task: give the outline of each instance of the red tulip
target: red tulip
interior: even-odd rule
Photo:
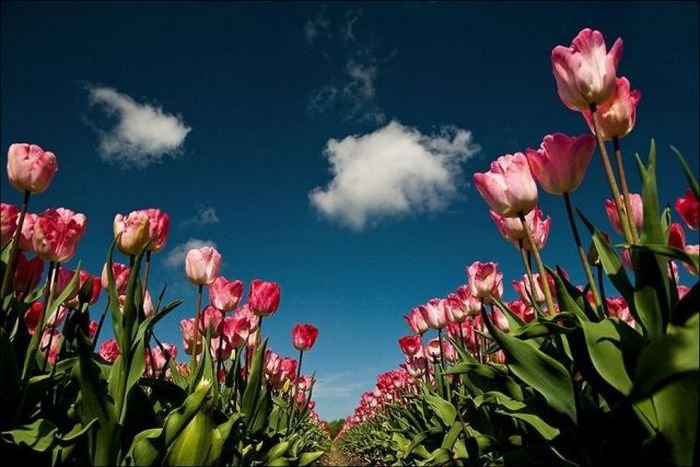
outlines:
[[[444,328],[447,322],[447,319],[445,311],[445,305],[443,300],[437,298],[433,298],[424,305],[420,305],[418,308],[428,326],[433,329],[440,329]]]
[[[123,264],[114,262],[112,264],[112,271],[115,282],[115,287],[118,295],[125,294],[128,283],[130,268]],[[101,285],[104,290],[108,290],[109,288],[107,272],[107,264],[104,264],[101,276]]]
[[[596,146],[595,138],[588,134],[575,137],[570,137],[562,133],[556,133],[545,136],[538,150],[527,149],[527,156],[530,169],[533,176],[543,189],[549,193],[556,195],[560,195],[574,191],[582,182]]]
[[[24,321],[27,328],[29,334],[33,335],[37,326],[38,326],[41,313],[43,305],[40,301],[36,301],[27,309],[24,315]]]
[[[314,326],[310,324],[296,324],[292,330],[292,336],[293,346],[300,351],[307,351],[312,348],[318,336],[318,329]]]
[[[621,138],[628,134],[634,128],[636,120],[636,109],[638,104],[641,99],[641,93],[637,90],[631,91],[629,82],[627,78],[621,77],[616,80],[615,92],[610,100],[598,107],[599,123],[599,131],[604,140],[611,140],[615,137]],[[591,111],[584,111],[583,115],[589,126],[592,132],[595,132],[592,115]]]
[[[499,298],[502,294],[502,282],[503,274],[499,272],[497,263],[489,262],[482,262],[476,261],[470,266],[466,270],[470,288],[473,295],[485,301],[492,297]]]
[[[402,352],[409,358],[415,355],[422,347],[422,340],[420,335],[416,335],[412,335],[406,336],[399,338],[398,342]]]
[[[64,302],[64,305],[69,308],[78,308],[80,304],[80,299],[79,294],[90,280],[90,288],[83,301],[93,304],[98,301],[101,289],[101,284],[100,280],[82,269],[79,273],[78,288],[68,296]],[[66,287],[74,277],[76,271],[63,268],[60,268],[57,275],[56,291],[56,295],[60,294]]]
[[[195,285],[211,285],[218,276],[221,265],[221,256],[217,250],[210,246],[204,246],[200,248],[195,248],[188,251],[185,262],[186,274],[191,283]]]
[[[611,98],[615,89],[617,67],[622,54],[622,40],[618,38],[608,53],[603,35],[599,31],[586,28],[580,31],[578,35],[574,38],[570,47],[558,46],[553,49],[551,57],[553,72],[557,85],[559,95],[563,103],[571,109],[583,111],[588,110],[591,104],[603,104]]]
[[[412,329],[414,333],[421,334],[425,333],[429,328],[428,324],[424,318],[418,307],[412,309],[408,316],[403,316],[404,319]]]
[[[248,321],[249,331],[253,333],[257,331],[259,326],[260,317],[256,315],[252,312],[247,304],[239,308],[234,312],[234,317],[239,318],[244,318]]]
[[[606,300],[606,306],[610,316],[616,317],[634,327],[635,321],[629,309],[629,307],[625,299],[621,297],[612,298],[608,297]]]
[[[117,358],[120,354],[120,350],[118,344],[115,339],[110,339],[101,343],[99,351],[99,355],[108,362],[113,363]]]
[[[0,203],[0,244],[4,244],[6,242],[11,240],[16,231],[18,219],[20,212],[18,208],[14,205],[6,203]]]
[[[220,276],[213,282],[209,288],[209,297],[212,305],[221,311],[226,312],[233,310],[237,305],[243,293],[243,281],[237,280],[227,281],[225,277]]]
[[[690,229],[697,230],[700,226],[700,202],[691,189],[688,189],[683,196],[676,199],[675,208],[682,219]]]
[[[149,238],[149,217],[142,211],[134,211],[127,215],[117,214],[114,219],[113,226],[113,231],[117,247],[124,255],[135,255],[139,254],[146,244]]]
[[[538,197],[536,185],[531,173],[526,156],[520,152],[513,155],[507,154],[492,162],[489,171],[485,173],[474,173],[473,180],[478,191],[493,211],[504,217],[517,217],[521,213],[526,214],[536,207]]]
[[[635,193],[630,193],[629,195],[632,212],[632,221],[636,224],[637,231],[641,231],[643,222],[643,202],[641,196]],[[604,205],[607,216],[612,226],[618,233],[622,233],[622,230],[618,213],[614,201],[611,199],[606,199]],[[623,195],[620,195],[620,200],[624,209]]]
[[[259,316],[269,316],[275,313],[279,307],[280,297],[280,288],[278,284],[274,282],[266,282],[255,278],[251,283],[248,300],[248,306],[253,313]]]
[[[690,245],[686,244],[686,238],[685,233],[681,225],[677,223],[673,223],[669,228],[669,233],[668,244],[683,251],[690,256],[698,256],[700,252],[700,244]],[[682,264],[691,275],[698,275],[698,271],[692,263],[684,262]]]
[[[79,242],[85,230],[86,219],[85,215],[63,208],[45,210],[36,220],[34,227],[33,246],[38,256],[44,260],[63,263],[71,259],[75,254]]]
[[[146,215],[149,221],[149,229],[148,238],[153,238],[148,247],[148,251],[155,252],[161,251],[165,246],[167,241],[169,230],[169,215],[159,209],[152,208],[139,211]]]
[[[231,346],[236,349],[240,349],[246,344],[250,331],[250,321],[247,316],[238,315],[224,318],[222,333]]]
[[[27,252],[29,251],[33,251],[33,246],[34,226],[39,215],[32,213],[26,213],[19,238],[18,247],[19,250]]]
[[[508,302],[506,305],[513,313],[526,323],[533,321],[535,317],[535,311],[533,307],[527,302],[520,299],[519,299]]]
[[[32,193],[40,193],[46,190],[51,182],[54,175],[58,171],[55,155],[51,152],[43,151],[43,149],[37,145],[21,144],[13,144],[9,147],[8,154],[7,170],[10,183],[18,190],[23,192],[28,191]]]
[[[35,257],[29,261],[23,252],[17,256],[17,262],[14,280],[14,290],[17,292],[23,292],[26,290],[32,291],[38,284],[43,273],[44,263],[41,258]]]

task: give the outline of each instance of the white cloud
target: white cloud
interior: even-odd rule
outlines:
[[[322,7],[318,15],[314,18],[307,21],[304,26],[304,34],[308,44],[312,44],[317,37],[323,32],[327,31],[330,25],[330,23],[325,15],[325,9],[322,4]]]
[[[189,240],[174,247],[166,256],[164,260],[165,266],[174,268],[179,266],[183,266],[185,261],[185,256],[190,249],[199,248],[206,246],[211,246],[216,248],[216,243],[209,241],[191,238]]]
[[[356,230],[361,230],[369,223],[390,216],[397,216],[411,212],[436,211],[443,210],[457,194],[462,172],[460,164],[476,154],[480,149],[472,140],[471,132],[452,126],[443,127],[437,135],[424,135],[416,129],[405,126],[396,121],[392,121],[387,125],[369,134],[348,136],[341,140],[331,139],[327,143],[324,153],[329,162],[332,179],[325,187],[317,187],[309,193],[310,202],[323,215]]]
[[[201,226],[205,225],[216,224],[220,222],[215,207],[211,206],[207,207],[200,204],[197,214],[196,214],[189,218],[184,220],[181,224],[181,227],[185,227],[191,225]]]
[[[377,68],[373,65],[360,63],[350,60],[346,66],[346,71],[350,79],[343,90],[343,92],[350,100],[369,100],[373,98],[375,94],[375,81],[377,74]]]
[[[100,107],[107,115],[116,119],[114,126],[108,130],[98,129],[99,139],[99,151],[102,159],[129,168],[143,168],[151,164],[161,162],[166,155],[174,156],[179,153],[186,137],[191,130],[179,116],[167,113],[160,106],[137,102],[129,96],[109,87],[91,85],[87,88],[91,105]]]

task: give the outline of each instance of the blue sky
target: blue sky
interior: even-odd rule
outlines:
[[[686,186],[668,144],[681,148],[697,172],[698,136],[698,5],[694,3],[364,3],[58,3],[2,2],[0,145],[30,141],[58,154],[59,171],[49,191],[32,199],[31,211],[61,206],[87,214],[88,226],[78,254],[86,268],[98,274],[111,239],[114,213],[159,206],[172,216],[169,246],[155,258],[152,285],[168,283],[170,297],[187,301],[157,328],[160,339],[180,344],[178,321],[192,314],[195,289],[187,283],[176,253],[190,240],[215,242],[225,259],[223,274],[230,278],[276,280],[282,285],[282,308],[264,324],[274,350],[293,356],[289,333],[295,322],[314,322],[321,330],[316,346],[304,359],[304,368],[318,375],[317,410],[326,420],[349,415],[360,394],[374,385],[374,375],[396,366],[402,358],[395,340],[409,331],[400,316],[434,296],[443,296],[465,281],[464,266],[475,260],[497,260],[505,274],[507,298],[514,297],[510,281],[523,275],[515,250],[501,240],[484,204],[470,183],[472,172],[485,171],[492,158],[538,145],[545,134],[559,131],[574,135],[588,131],[581,116],[565,108],[558,98],[549,60],[552,47],[569,42],[583,26],[600,29],[610,45],[619,36],[626,42],[620,70],[643,95],[634,132],[622,141],[633,191],[639,189],[632,153],[646,154],[651,137],[658,141],[661,200],[672,202]],[[541,192],[541,208],[554,219],[544,262],[565,266],[574,280],[581,281],[562,200]],[[574,204],[608,231],[601,203],[609,194],[597,152],[582,186],[573,195]],[[18,203],[22,200],[2,176],[2,201]]]

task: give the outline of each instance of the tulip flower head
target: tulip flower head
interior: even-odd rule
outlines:
[[[318,329],[314,326],[310,324],[296,324],[292,330],[292,336],[293,346],[300,351],[307,351],[312,348],[318,336]]]
[[[559,96],[564,104],[572,110],[584,111],[590,109],[591,105],[602,105],[611,98],[615,90],[617,68],[621,58],[623,45],[622,40],[618,38],[608,52],[603,35],[599,31],[586,28],[580,31],[578,35],[574,38],[570,47],[558,46],[553,49],[551,56],[552,67],[557,86]]]
[[[494,212],[505,217],[518,217],[520,213],[526,214],[535,208],[538,198],[537,187],[531,173],[526,156],[520,152],[513,155],[507,154],[492,162],[489,171],[485,173],[475,173],[473,179],[478,192]]]
[[[682,197],[677,198],[674,205],[676,210],[682,219],[690,229],[697,230],[700,226],[700,202],[691,189],[688,189]]]
[[[619,138],[626,136],[634,128],[636,120],[636,109],[641,99],[641,93],[637,90],[631,91],[629,82],[626,77],[616,78],[615,92],[610,100],[598,107],[597,112],[599,116],[599,130],[603,139],[607,140],[611,140],[616,137]],[[583,115],[591,131],[595,132],[592,113],[584,110]]]
[[[161,251],[166,246],[169,230],[169,215],[159,209],[151,208],[140,211],[149,219],[149,229],[148,238],[152,238],[152,240],[148,247],[148,251],[155,252]]]
[[[415,334],[422,334],[426,332],[429,328],[428,324],[424,318],[419,308],[417,307],[413,309],[408,315],[403,317]]]
[[[18,245],[19,250],[27,252],[33,251],[33,246],[34,226],[39,215],[32,213],[27,213],[25,216],[19,238]]]
[[[125,294],[128,283],[130,269],[124,264],[113,262],[112,265],[112,271],[115,282],[116,291],[118,295]],[[104,290],[108,291],[109,287],[107,271],[107,264],[104,264],[101,276],[101,285]]]
[[[211,333],[211,337],[217,337],[220,335],[222,328],[222,313],[213,306],[209,305],[200,313],[199,322],[199,330],[202,336],[206,336],[208,331]]]
[[[185,264],[186,274],[191,283],[195,285],[211,285],[219,275],[221,264],[221,256],[217,250],[210,246],[202,246],[204,247],[190,249],[187,253],[185,260]]]
[[[248,300],[248,306],[253,313],[259,316],[269,316],[275,313],[279,307],[280,297],[280,286],[274,282],[266,282],[255,278],[251,283]]]
[[[6,203],[0,203],[0,244],[4,245],[7,241],[11,240],[16,231],[18,219],[20,212],[18,208],[14,205]]]
[[[58,169],[55,155],[52,152],[44,151],[40,146],[32,144],[13,144],[9,147],[8,154],[7,171],[9,180],[13,187],[22,192],[41,193],[47,189]]]
[[[17,259],[14,281],[13,285],[16,292],[32,291],[39,283],[44,267],[44,263],[39,257],[35,257],[29,261],[26,257],[25,254],[20,252]]]
[[[424,305],[420,305],[418,308],[428,326],[433,329],[441,329],[445,327],[447,322],[447,318],[445,310],[445,304],[443,300],[437,298],[433,298]]]
[[[643,222],[643,202],[641,196],[635,193],[630,193],[629,195],[632,212],[632,221],[636,225],[637,231],[641,231]],[[614,201],[611,199],[606,199],[604,205],[606,214],[612,226],[618,233],[622,233],[622,229],[619,216]],[[623,195],[620,195],[620,201],[624,212],[625,207],[623,199]]]
[[[63,208],[45,210],[36,220],[34,227],[33,249],[42,260],[62,263],[70,260],[75,254],[78,243],[84,234],[87,218],[82,214]]]
[[[503,274],[499,272],[497,263],[489,262],[481,262],[477,261],[470,265],[466,270],[470,288],[473,295],[483,300],[487,303],[491,303],[488,300],[492,298],[500,298],[502,294],[502,282]]]
[[[117,248],[125,255],[136,255],[140,253],[148,241],[149,237],[149,217],[142,211],[134,211],[127,215],[117,214],[114,219],[113,226],[113,231],[116,241]]]
[[[209,297],[212,305],[221,311],[226,312],[230,311],[236,308],[243,293],[243,282],[239,280],[228,281],[225,277],[220,276],[213,282],[209,288]]]
[[[117,358],[120,354],[120,350],[117,341],[113,339],[101,342],[100,348],[98,353],[102,358],[108,362],[113,363]]]
[[[413,357],[421,349],[422,345],[422,340],[420,335],[412,335],[406,336],[399,338],[398,342],[402,352],[406,355],[407,358]]]
[[[545,136],[538,150],[527,149],[527,156],[530,169],[533,176],[542,188],[549,193],[556,195],[573,192],[582,182],[596,146],[595,138],[591,135],[587,134],[576,137],[569,137],[561,132]]]

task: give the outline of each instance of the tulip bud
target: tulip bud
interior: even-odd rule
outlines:
[[[204,247],[190,249],[187,253],[185,261],[186,274],[191,283],[195,285],[209,285],[213,283],[218,276],[221,265],[221,256],[217,250],[210,246],[202,246]]]
[[[497,263],[490,262],[486,263],[477,261],[467,268],[467,274],[472,295],[480,298],[483,300],[493,297],[498,298],[502,295],[502,280],[503,274],[497,271]]]
[[[120,263],[112,262],[112,271],[115,282],[115,287],[118,295],[125,294],[128,283],[130,269],[126,266]],[[107,270],[107,264],[104,264],[101,276],[101,285],[103,289],[108,291],[109,289]]]
[[[307,351],[312,348],[318,335],[318,329],[314,326],[310,324],[296,324],[292,330],[292,336],[293,346],[300,351]]]
[[[428,324],[422,314],[419,308],[417,307],[412,309],[408,316],[404,316],[404,319],[412,329],[414,333],[421,334],[425,333],[429,328]]]
[[[201,312],[199,319],[199,329],[202,336],[206,336],[207,332],[211,332],[211,337],[217,337],[220,335],[222,324],[222,313],[213,306],[209,305]]]
[[[18,190],[23,192],[40,193],[46,190],[51,182],[54,175],[58,171],[55,155],[51,152],[46,152],[40,147],[36,145],[22,144],[13,144],[9,147],[8,154],[7,170],[10,183]]]

